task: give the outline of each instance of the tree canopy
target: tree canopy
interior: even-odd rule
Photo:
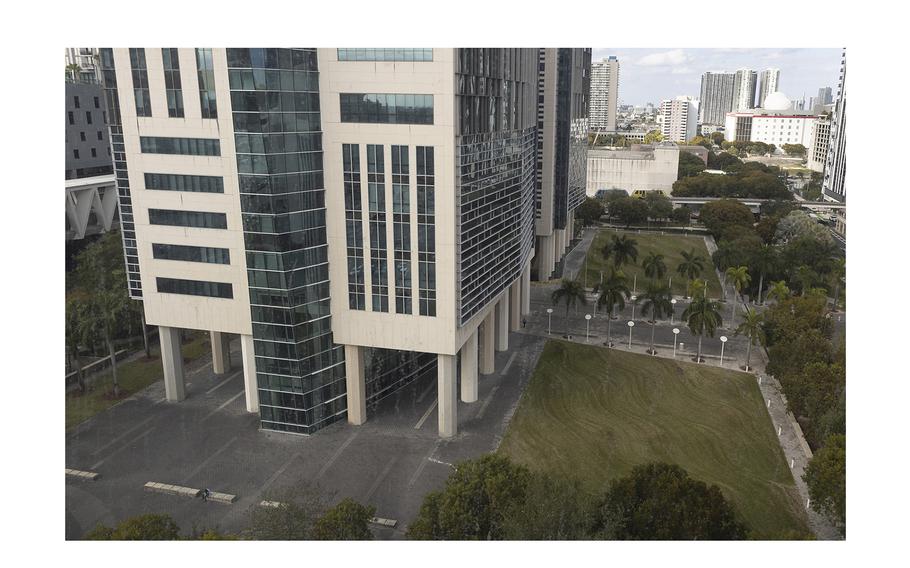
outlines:
[[[678,179],[696,175],[706,169],[706,164],[700,158],[693,154],[685,151],[680,151],[679,155],[678,174]]]
[[[846,524],[846,437],[841,434],[836,434],[827,438],[823,448],[814,454],[807,467],[803,477],[809,489],[810,503],[813,509],[820,513],[827,515],[842,524]]]
[[[721,237],[733,226],[741,226],[750,230],[755,221],[754,216],[747,206],[735,200],[724,199],[710,202],[702,206],[699,218],[708,230],[716,237]]]
[[[792,195],[786,185],[776,174],[751,168],[746,170],[745,166],[740,171],[724,175],[703,173],[692,176],[679,178],[673,185],[672,195],[676,197],[730,197],[772,199],[792,199]]]
[[[169,515],[157,514],[145,514],[125,519],[113,528],[100,524],[85,535],[85,540],[176,540],[180,538],[178,525]]]
[[[582,222],[583,225],[588,226],[599,220],[604,213],[604,203],[600,200],[592,197],[588,197],[574,210],[575,218]]]

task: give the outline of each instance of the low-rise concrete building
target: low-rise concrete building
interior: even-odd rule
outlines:
[[[671,193],[673,183],[677,180],[680,148],[672,144],[663,144],[655,147],[637,146],[637,149],[621,150],[589,149],[588,156],[586,194],[593,197],[600,190],[621,189],[631,194],[636,191],[661,191],[667,194]]]

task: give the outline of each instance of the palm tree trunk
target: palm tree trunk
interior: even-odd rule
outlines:
[[[570,306],[568,300],[566,303],[565,328],[565,333],[567,340],[569,337],[569,321],[568,323],[569,308]]]
[[[732,305],[733,303],[731,314],[731,322],[730,320],[731,329],[733,328],[735,320],[735,313],[737,305],[737,300],[735,294],[733,297]]]
[[[836,286],[835,290],[834,301],[834,310],[832,311],[838,311],[838,307],[839,293],[840,287],[839,282]]]
[[[697,355],[696,362],[700,364],[701,355],[700,357],[701,352],[702,340],[702,336],[703,335],[699,334],[699,338],[697,351]]]
[[[85,393],[87,389],[86,388],[85,379],[82,368],[80,358],[78,352],[78,347],[73,347],[71,350],[71,356],[74,365],[76,369],[77,385],[80,392]]]
[[[147,328],[144,316],[144,307],[141,313],[141,327],[144,345],[145,355],[147,359],[150,359],[151,357],[150,347],[148,337]]]
[[[724,271],[723,275],[722,284],[722,300],[726,302],[726,274]]]
[[[654,338],[656,323],[656,317],[655,319],[652,323],[652,331],[650,345],[650,351],[653,356],[655,354],[654,345]]]
[[[762,272],[760,276],[760,281],[758,291],[757,305],[763,305],[762,296],[763,281],[764,273]]]
[[[612,319],[612,309],[611,309],[608,314],[608,330],[607,345],[608,347],[612,347],[611,331]]]
[[[752,339],[750,336],[750,340],[748,345],[747,352],[746,371],[748,372],[750,368],[751,351],[752,347]]]
[[[105,339],[109,352],[111,364],[113,385],[113,394],[115,398],[120,396],[120,392],[117,371],[117,367],[114,346],[109,333],[105,333]]]

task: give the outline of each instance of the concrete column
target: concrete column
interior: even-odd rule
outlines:
[[[231,369],[230,352],[229,344],[230,340],[229,334],[221,332],[210,331],[210,341],[212,349],[213,372],[217,374],[223,374],[227,372]]]
[[[241,348],[242,354],[242,363],[244,378],[246,406],[247,411],[252,413],[259,412],[258,383],[256,373],[256,367],[253,335],[240,335]]]
[[[522,273],[521,282],[521,303],[522,307],[521,311],[523,316],[530,314],[530,292],[531,270],[531,261],[529,260]]]
[[[438,380],[437,378],[438,404],[437,410],[438,418],[438,432],[440,437],[447,438],[454,437],[457,432],[457,407],[456,362],[455,356],[439,354],[437,366]]]
[[[556,229],[554,232],[554,238],[555,242],[554,247],[554,263],[558,263],[562,259],[566,246],[566,233],[565,229]]]
[[[159,338],[166,395],[166,400],[170,402],[178,402],[186,399],[183,357],[181,349],[180,332],[178,328],[159,326]]]
[[[469,337],[461,349],[461,401],[468,403],[476,402],[478,397],[478,332],[476,329]]]
[[[538,267],[538,281],[548,281],[555,267],[554,260],[554,244],[555,240],[553,235],[540,237],[540,248],[538,252],[540,256]]]
[[[366,421],[366,405],[365,380],[362,347],[354,345],[345,345],[345,358],[347,401],[347,419],[349,424],[360,425]]]
[[[508,351],[508,341],[509,325],[508,321],[509,303],[509,288],[506,288],[500,298],[496,305],[496,323],[495,327],[496,331],[496,351]]]
[[[480,330],[480,346],[481,350],[480,373],[487,375],[495,373],[495,307],[487,313]]]
[[[521,327],[521,279],[519,278],[514,281],[510,288],[510,301],[509,316],[510,314],[509,327],[509,331],[518,331]]]

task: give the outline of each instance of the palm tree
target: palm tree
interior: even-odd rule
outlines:
[[[747,354],[746,371],[749,371],[750,367],[751,351],[756,342],[760,345],[764,345],[766,338],[763,325],[763,314],[759,313],[753,308],[747,307],[742,317],[742,321],[735,331],[735,335],[746,335],[749,339]]]
[[[681,276],[690,280],[697,279],[703,271],[705,259],[697,253],[697,252],[694,248],[689,252],[682,251],[683,260],[677,267],[677,273]]]
[[[726,269],[731,266],[731,256],[733,256],[733,251],[725,247],[726,248],[718,249],[712,256],[712,260],[716,268],[721,271],[722,277],[721,290],[722,288],[722,301],[726,302]]]
[[[643,259],[642,264],[643,269],[646,276],[653,279],[662,279],[668,270],[664,261],[664,255],[659,253],[651,252]]]
[[[810,268],[806,265],[801,265],[795,270],[794,279],[799,283],[801,291],[801,296],[805,296],[807,291],[812,288],[814,283],[818,280],[817,274]]]
[[[608,315],[608,331],[607,346],[612,347],[611,334],[611,327],[614,309],[623,310],[631,294],[626,282],[626,278],[620,273],[612,271],[608,278],[601,283],[595,286],[595,292],[600,292],[597,301],[598,306],[605,308]]]
[[[577,303],[586,304],[585,290],[582,284],[576,280],[563,279],[560,287],[551,294],[551,300],[554,306],[563,301],[566,311],[565,317],[566,327],[566,338],[569,334],[568,321],[569,308]]]
[[[729,278],[737,294],[741,296],[742,289],[749,284],[751,278],[748,272],[748,267],[744,266],[740,266],[738,267],[731,267],[726,270],[725,276]],[[734,297],[733,306],[731,313],[731,325],[735,318],[737,303],[737,298]]]
[[[624,235],[619,236],[613,235],[610,243],[607,244],[601,252],[607,260],[612,254],[614,267],[619,271],[624,264],[634,264],[637,260],[638,254],[637,241]]]
[[[87,391],[79,353],[79,345],[92,341],[87,335],[90,330],[89,326],[84,325],[86,304],[82,294],[77,291],[67,295],[65,310],[65,341],[68,354],[75,368],[78,388],[83,394]]]
[[[682,316],[691,332],[699,337],[696,362],[701,362],[701,356],[702,336],[706,333],[709,337],[713,337],[716,329],[722,325],[722,320],[719,310],[719,304],[702,296],[695,297],[683,313]]]
[[[838,309],[839,295],[841,285],[844,281],[846,273],[846,267],[845,263],[846,261],[844,257],[836,258],[832,265],[832,275],[834,279],[835,285],[834,304],[833,309],[836,313]]]
[[[778,257],[776,249],[772,246],[766,243],[761,245],[759,250],[753,261],[754,266],[759,272],[760,276],[757,299],[758,304],[763,305],[762,294],[764,277],[766,273],[774,269],[777,264]]]
[[[771,282],[767,298],[773,298],[780,302],[791,296],[791,291],[784,280],[773,282]]]
[[[706,285],[704,281],[700,279],[692,279],[687,284],[687,289],[690,293],[692,299],[700,297],[704,298],[706,295]]]
[[[81,67],[76,63],[73,63],[66,65],[66,70],[70,75],[74,84],[77,80],[77,73],[81,72]]]
[[[649,283],[643,294],[637,298],[636,302],[640,301],[642,306],[641,309],[644,316],[649,314],[653,317],[648,321],[651,323],[652,331],[650,345],[648,352],[653,355],[657,353],[654,348],[654,336],[657,319],[669,315],[672,309],[671,296],[670,290],[664,283],[655,281]]]

